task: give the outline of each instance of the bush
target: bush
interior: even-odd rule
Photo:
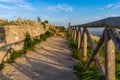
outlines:
[[[11,55],[10,58],[13,63],[14,61],[15,60],[19,57],[20,57],[27,52],[23,49],[23,50],[14,51]]]
[[[45,36],[47,38],[51,36],[53,34],[49,31],[46,31]]]
[[[48,24],[49,23],[48,20],[45,20],[44,23]]]
[[[40,37],[41,41],[45,41],[46,40],[45,35],[41,34]]]
[[[46,24],[44,22],[40,23],[44,26],[42,27],[46,29]]]
[[[34,48],[34,46],[32,42],[30,34],[26,33],[25,38],[24,45],[23,49],[25,50],[30,49],[30,50]]]
[[[1,71],[4,67],[4,64],[0,64],[0,69]]]

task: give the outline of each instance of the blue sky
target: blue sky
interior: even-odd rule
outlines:
[[[0,16],[1,18],[5,18],[10,19],[8,20],[19,18],[17,17],[22,17],[24,19],[31,19],[35,20],[37,17],[38,16],[40,17],[42,21],[47,20],[51,23],[56,25],[60,25],[67,26],[68,22],[71,22],[71,24],[81,24],[97,20],[108,17],[115,16],[119,16],[120,14],[120,0],[0,0]]]

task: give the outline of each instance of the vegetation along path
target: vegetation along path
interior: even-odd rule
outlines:
[[[72,55],[70,50],[68,46],[68,42],[65,37],[57,36],[56,36],[49,38],[47,41],[43,42],[36,46],[34,50],[30,51],[28,51],[28,53],[21,58],[18,58],[15,62],[15,63],[10,64],[6,64],[6,67],[1,71],[0,72],[0,80],[77,80],[73,73],[73,67],[76,63],[76,61],[70,56]]]

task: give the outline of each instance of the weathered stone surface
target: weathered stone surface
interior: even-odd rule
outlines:
[[[46,29],[45,29],[41,23],[35,22],[34,23],[36,24],[32,25],[27,25],[19,26],[13,25],[9,25],[2,27],[0,27],[0,64],[1,62],[1,61],[6,53],[7,49],[12,45],[12,49],[13,48],[16,50],[21,50],[23,47],[23,42],[19,44],[13,45],[16,41],[17,42],[24,40],[26,32],[27,34],[28,32],[31,36],[32,37],[39,36],[40,34],[44,34],[46,30],[48,30],[52,25],[48,24],[46,24]],[[8,45],[10,45],[8,47],[4,47],[4,50],[2,47],[7,45]]]
[[[6,40],[7,44],[19,41],[24,39],[26,33],[28,33],[32,36],[31,37],[37,36],[44,33],[45,32],[43,28],[40,26],[6,26],[5,29]]]

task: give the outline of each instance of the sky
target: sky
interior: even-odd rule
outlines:
[[[73,25],[82,24],[93,21],[102,19],[108,17],[120,16],[120,0],[0,0],[0,18],[8,19],[9,20],[13,20],[18,18],[19,17],[23,18],[24,19],[28,19],[37,20],[38,15],[40,17],[42,21],[46,20],[50,21],[48,22],[55,25],[66,26],[67,26],[69,22]]]

